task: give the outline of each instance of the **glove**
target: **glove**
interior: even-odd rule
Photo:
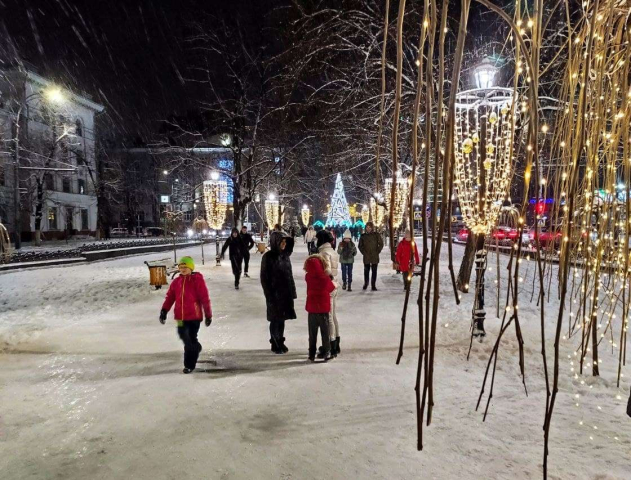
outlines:
[[[161,324],[165,324],[167,316],[167,310],[162,309],[160,312],[160,314],[159,319]]]
[[[208,328],[211,325],[212,321],[212,317],[206,317],[205,322],[205,324]]]

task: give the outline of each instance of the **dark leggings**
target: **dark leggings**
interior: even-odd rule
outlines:
[[[269,327],[271,340],[275,342],[277,345],[283,341],[284,341],[285,320],[279,320],[277,321],[271,321]]]
[[[247,274],[248,272],[249,263],[250,257],[250,253],[248,252],[244,255],[243,260],[244,258],[244,273]]]
[[[365,285],[368,285],[369,281],[370,273],[372,271],[371,287],[375,287],[376,285],[377,271],[378,264],[364,264],[364,281]]]
[[[183,326],[177,328],[179,337],[184,342],[184,368],[194,369],[196,365],[202,347],[198,340],[197,336],[201,324],[201,320],[196,320],[192,321],[182,321]]]

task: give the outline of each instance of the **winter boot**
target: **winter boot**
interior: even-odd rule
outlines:
[[[351,283],[350,281],[348,284],[347,290],[348,292],[352,292]]]
[[[276,341],[274,339],[270,339],[271,349],[272,352],[276,354],[278,354],[283,353]]]
[[[244,274],[244,277],[249,278],[250,278],[248,273],[246,271]]]
[[[363,286],[363,290],[367,290],[368,286],[368,283],[365,283]]]
[[[336,337],[335,344],[335,354],[338,355],[341,353],[340,346],[340,337]]]
[[[184,368],[183,371],[184,374],[188,374],[192,372],[194,369],[195,368],[190,369],[188,368]]]
[[[330,340],[330,356],[331,358],[335,358],[337,354],[336,353],[336,340]]]
[[[280,342],[279,345],[279,347],[282,352],[282,353],[286,353],[289,351],[285,344],[285,337],[283,337]]]
[[[371,288],[371,291],[378,291],[378,290],[374,284]]]
[[[315,360],[316,354],[315,350],[309,350],[308,359],[309,361],[313,363]]]
[[[324,358],[324,362],[327,362],[335,358],[336,357],[332,355],[331,352],[326,352],[324,355],[323,360]]]
[[[344,290],[348,289],[347,288],[347,285],[344,281],[342,288]]]

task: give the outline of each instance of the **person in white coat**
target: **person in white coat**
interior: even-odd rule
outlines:
[[[329,329],[331,344],[331,355],[337,355],[340,351],[339,346],[340,340],[339,327],[336,312],[336,300],[339,289],[339,285],[337,280],[339,267],[339,256],[332,245],[333,240],[331,234],[326,231],[321,231],[316,234],[318,253],[324,256],[328,264],[328,268],[326,272],[334,282],[336,288],[331,294],[331,311],[329,317]]]
[[[304,241],[307,245],[309,255],[315,253],[315,248],[316,232],[313,226],[309,226],[308,230],[307,231],[304,236]]]

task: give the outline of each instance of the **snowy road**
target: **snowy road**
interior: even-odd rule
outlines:
[[[193,375],[181,374],[182,348],[172,321],[162,326],[157,318],[165,291],[151,291],[144,261],[169,256],[162,253],[83,265],[0,274],[0,478],[5,479],[374,479],[539,479],[542,471],[542,421],[545,399],[535,306],[523,306],[529,397],[524,395],[514,355],[517,341],[509,334],[500,355],[494,400],[486,423],[474,409],[486,363],[499,323],[490,313],[488,342],[474,345],[471,361],[466,362],[472,294],[464,296],[461,306],[454,306],[446,273],[437,352],[436,404],[432,426],[426,430],[424,452],[416,452],[414,385],[418,331],[410,314],[405,353],[400,366],[395,366],[403,295],[402,282],[381,265],[380,292],[361,292],[360,265],[355,264],[356,292],[342,292],[338,301],[342,356],[328,364],[308,364],[303,262],[307,252],[302,248],[292,257],[298,289],[297,320],[288,323],[286,333],[289,355],[270,354],[264,301],[258,279],[260,256],[252,255],[251,279],[243,279],[241,291],[233,290],[229,262],[198,268],[208,280],[214,312],[213,326],[200,330],[201,362]],[[631,420],[623,414],[629,383],[618,391],[613,380],[615,356],[604,354],[602,379],[574,380],[564,367],[556,415],[553,421],[550,460],[550,478],[631,479]],[[198,247],[184,251],[199,260]],[[489,312],[494,312],[493,294],[489,294]],[[567,357],[573,346],[565,344],[562,352]]]

